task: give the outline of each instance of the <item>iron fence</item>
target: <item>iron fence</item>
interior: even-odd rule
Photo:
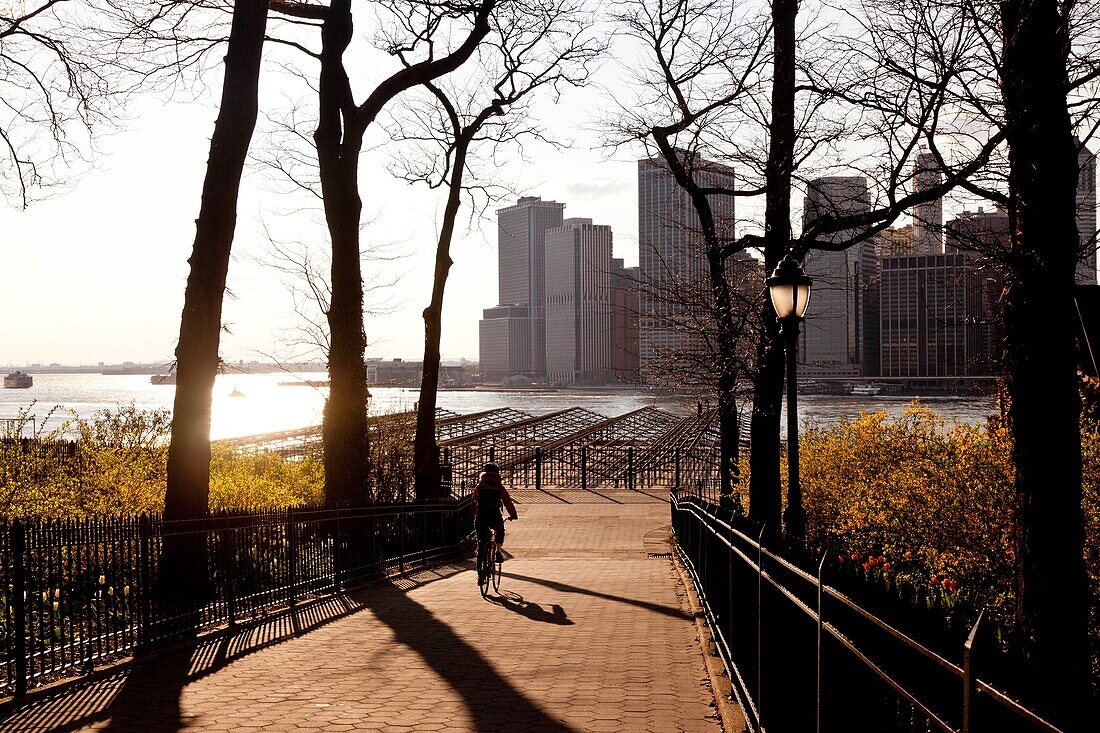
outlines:
[[[984,632],[981,615],[954,659],[932,650],[871,613],[824,581],[824,559],[815,577],[761,546],[762,535],[753,538],[719,518],[714,504],[671,492],[672,523],[680,553],[696,585],[717,649],[729,674],[733,694],[741,706],[752,730],[783,733],[813,731],[941,731],[948,733],[994,730],[1059,733],[1055,727],[987,681],[998,663],[999,653]]]
[[[197,629],[236,623],[268,608],[339,591],[341,587],[412,566],[454,557],[473,530],[469,500],[454,503],[377,506],[353,509],[304,508],[225,513],[197,520],[165,522],[158,516],[69,520],[18,520],[0,523],[0,606],[2,610],[0,691],[19,696],[34,682],[90,669],[108,657],[193,634]],[[178,592],[185,582],[192,592]]]

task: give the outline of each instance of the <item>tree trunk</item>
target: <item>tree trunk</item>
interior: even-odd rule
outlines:
[[[325,501],[329,506],[359,504],[368,500],[370,471],[367,411],[369,396],[366,379],[364,314],[359,232],[362,205],[358,185],[358,163],[364,131],[356,124],[348,76],[343,65],[343,55],[351,40],[353,27],[350,0],[334,0],[322,27],[321,71],[319,81],[319,123],[315,135],[325,213],[331,241],[331,298],[327,315],[330,332],[329,368],[330,392],[325,406],[322,432],[325,473]]]
[[[164,517],[168,520],[202,517],[208,513],[209,487],[211,394],[218,367],[223,297],[235,228],[237,200],[243,168],[258,113],[258,84],[268,9],[268,0],[236,0],[227,52],[220,109],[212,138],[186,289],[176,359],[177,375],[168,461]]]
[[[765,172],[766,198],[765,225],[765,270],[768,275],[778,265],[791,243],[791,214],[790,205],[795,135],[794,129],[796,36],[795,26],[798,10],[798,0],[774,0],[772,4],[774,60],[769,154]],[[750,430],[750,518],[766,528],[766,540],[774,546],[781,537],[781,525],[780,432],[784,374],[784,348],[777,319],[769,297],[764,296],[760,314],[761,327],[756,359],[757,370]]]
[[[1077,162],[1067,101],[1068,25],[1056,0],[1002,0],[1003,56],[1001,77],[1010,165],[1009,179],[1011,248],[1004,308],[1007,389],[1010,397],[1009,420],[1014,440],[1016,506],[1017,618],[1032,675],[1030,685],[1046,714],[1067,729],[1084,730],[1089,675],[1088,588],[1084,564],[1080,434],[1073,303],[1077,243],[1076,216]]]
[[[452,262],[450,251],[457,215],[461,204],[462,183],[468,146],[461,136],[456,145],[450,183],[450,187],[437,249],[431,301],[423,314],[425,325],[425,344],[422,380],[418,405],[416,432],[414,443],[414,468],[416,496],[418,500],[428,501],[442,499],[439,447],[436,441],[435,411],[437,405],[443,301],[446,284]]]

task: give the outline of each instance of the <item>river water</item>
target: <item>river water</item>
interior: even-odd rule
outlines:
[[[228,438],[320,424],[326,389],[306,386],[286,386],[280,383],[325,378],[324,374],[237,374],[219,375],[215,383],[211,430],[213,439]],[[0,389],[0,419],[15,417],[21,407],[32,405],[39,429],[55,404],[87,418],[98,411],[132,403],[142,409],[171,409],[175,386],[150,384],[148,375],[34,374],[34,386],[28,389]],[[650,405],[676,412],[693,410],[695,402],[638,392],[527,392],[511,390],[480,391],[440,391],[439,406],[459,414],[509,406],[536,415],[571,407],[582,407],[609,417]],[[911,397],[803,395],[799,397],[799,420],[828,424],[866,412],[884,410],[895,416],[913,401]],[[923,398],[921,402],[958,421],[974,423],[981,422],[998,408],[993,397]],[[414,409],[419,390],[390,387],[372,387],[371,412],[377,414]],[[55,427],[67,414],[56,413],[46,427]]]

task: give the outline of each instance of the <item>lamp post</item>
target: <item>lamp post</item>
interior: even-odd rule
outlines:
[[[803,549],[806,522],[799,477],[796,358],[799,323],[804,317],[808,303],[812,281],[804,272],[792,254],[788,253],[766,281],[772,303],[785,341],[787,398],[788,476],[787,506],[783,517],[788,547],[797,552]]]

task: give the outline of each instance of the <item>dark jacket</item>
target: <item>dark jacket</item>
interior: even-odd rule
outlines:
[[[484,520],[492,522],[496,518],[501,516],[502,509],[506,508],[511,519],[516,519],[517,515],[515,507],[507,491],[503,486],[498,473],[482,473],[471,497],[474,515],[476,521],[480,512]]]

